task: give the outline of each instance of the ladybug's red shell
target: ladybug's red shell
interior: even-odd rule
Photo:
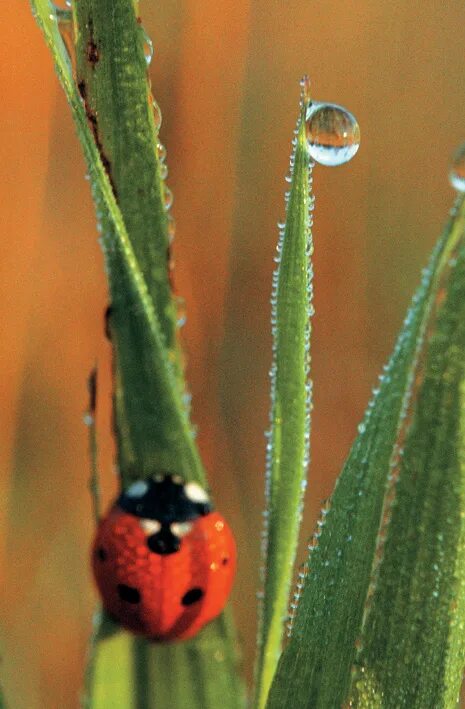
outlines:
[[[95,577],[106,611],[127,629],[157,641],[170,641],[190,638],[223,610],[232,586],[236,565],[236,549],[232,532],[219,513],[206,511],[197,517],[179,520],[169,525],[169,529],[180,533],[179,538],[175,537],[175,548],[161,550],[151,540],[160,536],[149,533],[160,524],[155,520],[127,512],[119,506],[120,498],[99,525],[93,549],[92,562]]]

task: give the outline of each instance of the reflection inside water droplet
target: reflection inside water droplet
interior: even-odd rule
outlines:
[[[465,143],[462,143],[454,154],[451,167],[449,174],[449,182],[453,188],[460,192],[465,192]]]
[[[309,153],[316,162],[328,166],[338,166],[347,162],[357,153],[360,142],[360,130],[356,118],[345,108],[336,104],[316,102],[312,102],[308,107],[306,115],[306,130]]]

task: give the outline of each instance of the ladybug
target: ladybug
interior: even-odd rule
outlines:
[[[106,612],[128,630],[157,642],[168,642],[190,638],[222,611],[230,594],[236,567],[236,548],[233,534],[221,515],[214,511],[207,493],[195,482],[185,482],[178,475],[162,474],[134,482],[121,493],[107,515],[99,524],[92,552],[93,573]]]

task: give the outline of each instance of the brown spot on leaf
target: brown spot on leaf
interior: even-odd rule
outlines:
[[[100,56],[98,48],[96,44],[93,40],[89,40],[86,47],[86,54],[88,62],[90,63],[93,69],[94,69],[99,60]]]

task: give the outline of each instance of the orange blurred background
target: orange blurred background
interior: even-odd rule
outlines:
[[[278,220],[283,216],[283,193],[302,73],[311,73],[315,98],[345,104],[359,119],[363,139],[358,156],[344,168],[315,168],[315,316],[312,348],[315,389],[311,468],[303,537],[309,536],[322,499],[328,495],[350,445],[376,377],[388,353],[427,254],[442,227],[454,197],[446,179],[450,154],[465,137],[465,69],[463,51],[464,3],[313,0],[175,0],[163,3],[141,0],[142,18],[156,48],[151,68],[154,91],[163,111],[162,139],[168,148],[169,184],[174,193],[176,282],[187,301],[188,321],[183,333],[195,419],[216,502],[235,526],[241,555],[234,605],[244,648],[244,664],[250,677],[255,630],[255,595],[263,499],[264,431],[267,426],[270,352],[269,298]],[[102,477],[106,503],[116,490],[109,425],[109,350],[102,334],[106,289],[85,168],[71,118],[53,72],[51,60],[25,0],[0,3],[0,70],[1,220],[0,293],[1,343],[0,510],[2,582],[0,675],[11,707],[18,709],[59,709],[76,707],[95,596],[88,572],[88,547],[93,528],[88,490],[87,433],[81,419],[86,406],[86,376],[97,359],[101,375],[99,421]]]

